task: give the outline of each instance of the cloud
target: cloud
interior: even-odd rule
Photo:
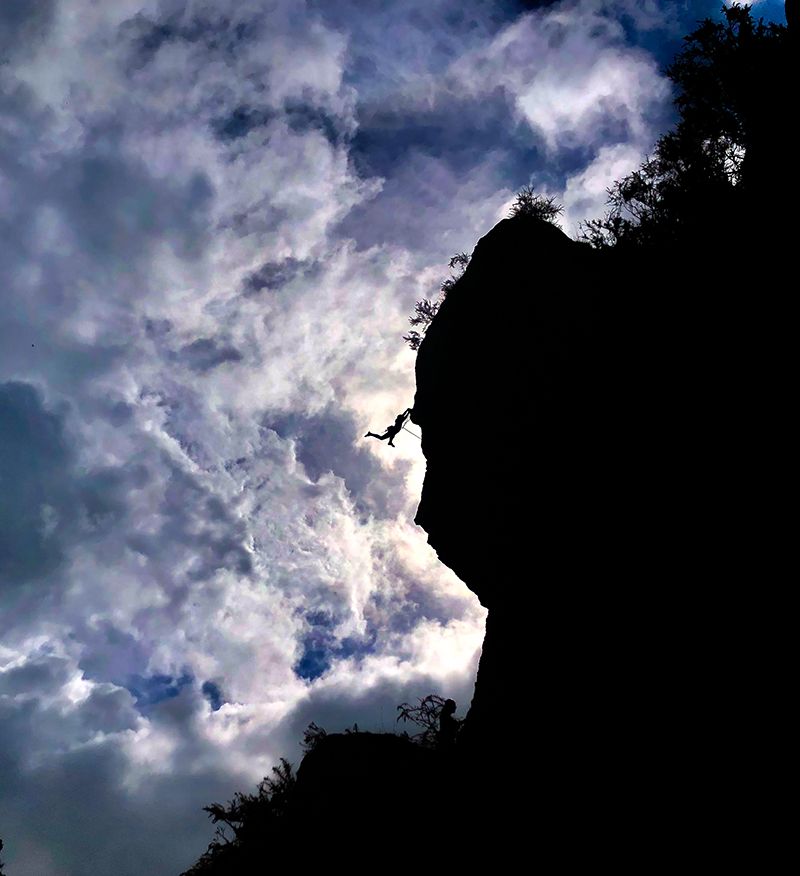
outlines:
[[[275,419],[265,418],[265,424],[280,436],[294,441],[296,458],[312,481],[318,483],[320,478],[330,473],[343,480],[346,489],[355,502],[355,510],[363,515],[394,519],[401,515],[407,501],[405,481],[410,469],[409,463],[404,461],[387,471],[369,447],[360,439],[359,426],[352,414],[329,405],[325,410],[313,415],[295,413],[278,415]]]
[[[473,95],[501,88],[513,100],[517,111],[550,152],[577,148],[594,148],[610,139],[637,139],[650,134],[651,115],[657,117],[669,92],[653,58],[628,43],[621,21],[603,3],[563,3],[549,12],[525,16],[505,29],[489,44],[459,59],[451,71],[462,89]]]
[[[573,235],[580,231],[580,223],[587,220],[601,217],[607,211],[608,191],[614,181],[621,179],[639,165],[644,158],[644,154],[636,144],[625,143],[601,148],[594,159],[584,168],[567,179],[564,189],[558,196],[564,207],[564,225]]]

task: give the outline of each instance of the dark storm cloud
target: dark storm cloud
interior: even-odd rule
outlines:
[[[343,129],[342,121],[329,113],[325,108],[300,100],[287,100],[282,108],[289,127],[293,133],[300,134],[312,131],[319,131],[334,146],[338,146],[345,140],[349,138],[349,130]]]
[[[162,516],[158,526],[147,533],[131,532],[126,539],[126,547],[145,558],[157,562],[170,555],[181,558],[182,578],[189,582],[209,581],[219,570],[232,569],[240,576],[249,576],[252,571],[252,559],[243,544],[246,534],[245,524],[229,512],[196,478],[176,466],[168,465],[162,497]]]
[[[498,132],[511,141],[508,145],[524,151],[528,160],[534,159],[536,154],[530,140],[530,131],[519,132],[512,97],[499,88],[479,102],[457,93],[444,91],[435,95],[431,104],[404,107],[398,106],[364,107],[359,118],[358,131],[352,142],[351,157],[364,175],[391,176],[408,157],[410,151],[432,155],[466,175],[486,160],[487,153],[499,145]]]
[[[513,10],[516,7],[523,11],[527,11],[540,9],[555,5],[557,3],[562,1],[560,0],[511,0],[513,1],[507,4],[509,8]]]
[[[277,291],[285,285],[312,268],[311,263],[306,262],[289,257],[279,262],[267,262],[245,278],[244,285],[246,294],[255,294],[265,291]]]
[[[119,524],[127,511],[127,500],[129,491],[142,485],[147,476],[140,467],[134,466],[130,471],[119,468],[98,468],[77,480],[77,491],[78,501],[88,525],[94,529],[110,528]]]
[[[56,6],[56,0],[38,0],[34,2],[27,0],[4,0],[0,5],[0,65],[16,54],[30,50],[31,44],[40,41],[46,34],[52,23]]]
[[[162,48],[176,42],[200,43],[206,51],[230,55],[241,49],[243,43],[250,41],[259,35],[260,28],[256,19],[237,19],[224,9],[216,10],[212,8],[196,10],[187,1],[170,4],[175,8],[165,17],[156,19],[139,12],[124,22],[119,31],[120,41],[131,50],[129,64],[134,68],[148,64]]]
[[[186,183],[156,182],[145,169],[132,160],[122,160],[116,155],[95,154],[64,164],[47,182],[54,196],[68,208],[69,218],[76,240],[87,250],[87,254],[103,262],[113,259],[116,263],[139,258],[156,242],[169,241],[181,257],[190,258],[199,254],[207,241],[207,211],[212,194],[210,183],[203,174],[196,173]],[[97,149],[114,148],[113,136],[108,144],[103,144],[104,134],[99,132]]]
[[[243,106],[236,107],[232,112],[223,117],[212,120],[211,125],[216,136],[223,141],[234,141],[246,136],[255,130],[268,129],[269,123],[276,119],[285,121],[291,131],[298,134],[314,131],[320,132],[334,146],[338,145],[348,136],[348,132],[342,129],[342,120],[335,117],[324,108],[301,100],[287,100],[280,109],[274,110]],[[269,136],[269,130],[263,130],[264,135]]]
[[[80,716],[81,723],[90,737],[97,733],[107,734],[122,733],[136,730],[138,722],[138,714],[131,701],[131,693],[123,688],[108,684],[99,684],[93,688],[81,705]]]
[[[145,672],[149,657],[147,645],[128,632],[121,630],[108,620],[95,624],[82,624],[74,631],[75,637],[84,643],[84,652],[77,665],[85,678],[96,681],[121,683],[126,679]]]
[[[130,712],[130,695],[124,692],[95,693],[77,709],[61,713],[42,699],[29,698],[19,705],[0,697],[0,767],[4,771],[0,788],[0,807],[4,813],[5,860],[13,872],[28,876],[97,876],[102,873],[130,876],[144,872],[172,874],[183,871],[208,843],[208,822],[199,806],[186,806],[186,787],[177,789],[168,774],[155,775],[144,784],[129,782],[129,763],[119,742],[138,720]],[[230,796],[230,776],[204,766],[189,783],[195,800]],[[84,736],[84,744],[74,744],[81,736],[81,722],[89,718],[107,728],[108,735],[94,739]],[[72,737],[73,747],[56,757],[46,756],[54,739]],[[166,709],[155,719],[167,727],[177,711]],[[167,707],[182,698],[173,698],[165,703]]]
[[[208,701],[212,711],[218,711],[225,702],[222,692],[219,686],[210,680],[206,680],[201,687],[201,691]]]
[[[274,113],[267,110],[261,110],[240,105],[224,117],[213,119],[211,123],[215,135],[221,140],[225,141],[236,140],[249,134],[252,130],[264,126],[274,117]]]
[[[11,697],[34,694],[38,696],[46,695],[58,691],[70,675],[70,666],[68,661],[46,653],[31,659],[21,665],[10,669],[0,674],[0,693]]]
[[[5,583],[53,585],[55,579],[47,578],[60,567],[68,550],[79,543],[84,550],[94,543],[100,544],[118,531],[130,512],[130,503],[138,491],[148,487],[151,476],[145,464],[131,460],[120,466],[97,466],[87,471],[78,470],[65,425],[66,410],[49,411],[38,391],[28,383],[0,383],[0,481],[3,485],[4,500],[0,508],[0,570]],[[221,569],[235,569],[238,575],[248,576],[253,568],[250,555],[243,546],[244,528],[218,500],[186,473],[173,468],[163,490],[165,516],[154,532],[130,532],[124,540],[130,550],[156,563],[182,549],[191,555],[182,568],[187,581],[206,581]]]
[[[41,579],[58,566],[62,558],[64,521],[71,516],[76,497],[69,475],[73,454],[65,434],[63,413],[47,410],[37,389],[29,384],[20,382],[0,383],[0,486],[3,500],[0,504],[0,578],[7,584]]]
[[[229,362],[240,362],[243,357],[241,352],[231,346],[222,344],[215,338],[200,338],[180,349],[179,358],[183,360],[191,370],[202,373]]]
[[[129,494],[146,483],[148,476],[145,467],[132,461],[120,466],[99,466],[86,471],[79,470],[72,440],[66,427],[68,408],[48,409],[38,388],[23,382],[0,383],[0,479],[4,500],[0,505],[0,576],[6,584],[48,583],[47,576],[56,571],[63,560],[68,547],[78,541],[90,543],[116,527],[126,515]]]

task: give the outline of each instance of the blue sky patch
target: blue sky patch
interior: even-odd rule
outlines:
[[[177,697],[184,687],[192,683],[193,679],[187,672],[178,677],[164,674],[157,674],[150,676],[134,675],[129,678],[125,686],[136,699],[136,705],[141,710],[146,710],[165,700]]]

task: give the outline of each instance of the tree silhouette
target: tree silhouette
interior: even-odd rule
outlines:
[[[684,46],[666,72],[679,91],[675,101],[680,117],[676,128],[659,139],[652,153],[639,168],[609,188],[608,213],[602,218],[583,223],[583,238],[599,248],[614,246],[660,246],[684,243],[717,226],[715,219],[744,212],[749,168],[758,158],[759,133],[765,128],[765,101],[759,91],[766,71],[785,47],[786,27],[754,20],[748,6],[723,7],[723,21],[704,20],[684,41]]]

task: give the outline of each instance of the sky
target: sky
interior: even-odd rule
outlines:
[[[673,120],[672,93],[662,68],[696,21],[719,10],[719,2],[648,0],[474,0],[114,0],[5,0],[0,6],[0,835],[9,876],[176,876],[203,852],[213,833],[202,806],[252,789],[282,755],[297,763],[302,730],[312,720],[329,729],[394,730],[397,704],[434,692],[456,699],[463,716],[471,695],[486,613],[465,586],[438,561],[413,521],[425,468],[418,440],[403,432],[395,450],[361,435],[382,428],[414,400],[414,354],[402,341],[415,300],[435,294],[454,252],[471,251],[527,183],[564,204],[564,230],[603,213],[606,186],[635,167]],[[782,3],[762,0],[758,13],[780,19]],[[480,428],[466,434],[480,466]],[[533,570],[521,570],[521,587],[534,585]]]

